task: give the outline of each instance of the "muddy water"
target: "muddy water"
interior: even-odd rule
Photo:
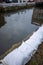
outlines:
[[[22,10],[18,12],[14,13],[15,12],[11,13],[7,13],[3,15],[1,13],[0,18],[0,55],[1,55],[6,51],[14,44],[17,42],[21,41],[23,39],[29,34],[38,29],[39,26],[35,24],[37,22],[34,23],[33,19],[34,19],[33,15],[34,16],[33,14],[34,8],[32,8],[30,9]]]

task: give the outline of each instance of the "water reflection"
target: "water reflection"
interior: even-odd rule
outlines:
[[[5,14],[3,15],[4,19],[5,22],[6,20],[6,24],[2,27],[0,29],[0,55],[1,55],[7,50],[15,43],[20,41],[26,37],[26,36],[34,31],[38,28],[38,26],[31,24],[33,11],[33,7],[32,9],[28,9],[21,11],[20,10],[18,14],[18,12],[16,13],[11,13]]]
[[[32,23],[36,25],[39,25],[43,24],[43,8],[34,8],[32,19]]]
[[[0,28],[4,25],[5,25],[4,17],[1,15],[0,16]]]

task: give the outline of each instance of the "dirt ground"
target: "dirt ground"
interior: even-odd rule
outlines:
[[[26,65],[43,65],[43,42],[38,48],[38,49],[34,55],[31,59]]]

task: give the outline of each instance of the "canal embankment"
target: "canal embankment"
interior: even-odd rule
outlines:
[[[33,64],[37,65],[38,64],[43,65],[43,43],[40,45],[39,46],[36,52],[31,59],[26,65],[35,65]],[[18,43],[13,45],[12,48],[11,48],[1,56],[0,55],[0,59],[4,58],[6,55],[12,51],[20,46],[22,42],[20,42]],[[28,39],[33,33],[31,35],[29,34],[24,40],[24,41]]]
[[[39,47],[36,53],[32,58],[31,61],[30,61],[25,65],[43,65],[43,51],[42,53],[43,49],[43,42]],[[14,44],[12,47],[12,49],[13,49],[17,48],[21,43],[21,42],[17,44]],[[11,52],[11,49],[8,51]],[[29,37],[25,38],[28,39],[28,38]],[[8,53],[7,51],[6,54]],[[5,56],[5,55],[4,54],[4,56]],[[41,61],[41,62],[40,63],[40,61]]]
[[[4,53],[0,56],[0,59],[2,59],[9,53],[20,46],[22,43],[23,42],[21,41],[25,41],[30,38],[30,36],[34,33],[32,33],[28,35],[23,39],[21,39],[23,40],[18,42],[14,44],[13,44],[11,48],[10,48]]]
[[[33,64],[37,65],[36,64],[42,65],[43,63],[43,51],[42,53],[43,49],[43,42],[39,47],[36,53],[32,58],[26,65],[35,65]]]
[[[33,7],[35,4],[35,2],[31,2],[27,3],[0,3],[0,12],[6,12],[13,11],[17,11],[22,9],[26,9],[30,7]]]

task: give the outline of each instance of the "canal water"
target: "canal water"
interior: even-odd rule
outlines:
[[[11,48],[12,45],[18,42],[23,40],[23,39],[34,31],[36,31],[39,27],[39,23],[36,22],[34,16],[34,9],[36,8],[29,8],[31,9],[27,9],[16,12],[17,13],[14,12],[2,14],[0,14],[0,56],[10,48]],[[39,9],[38,8],[38,10],[39,10]],[[36,11],[36,10],[35,9],[35,11]],[[36,24],[37,24],[37,25],[36,26]]]

